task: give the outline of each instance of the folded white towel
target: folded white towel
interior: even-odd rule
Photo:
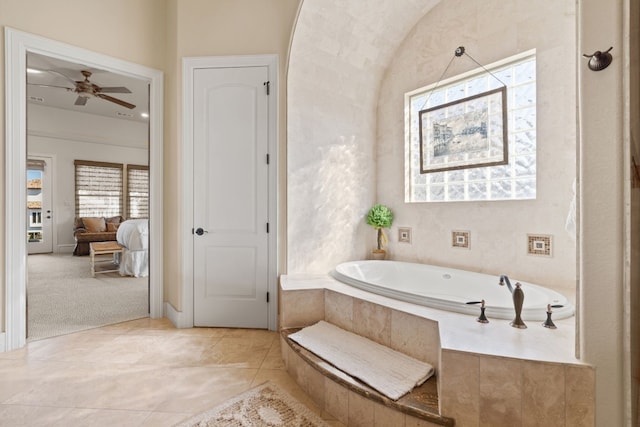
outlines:
[[[435,373],[433,366],[363,337],[340,328],[324,321],[320,321],[314,325],[304,328],[288,337],[302,346],[351,376],[360,380],[391,399],[396,400],[412,390],[416,386],[420,385]]]

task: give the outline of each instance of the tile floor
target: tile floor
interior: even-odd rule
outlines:
[[[175,329],[167,319],[152,319],[148,318],[32,342],[22,349],[0,354],[0,426],[170,426],[186,418],[210,408],[267,380],[275,382],[318,414],[319,409],[286,372],[282,361],[278,334],[274,331],[216,328]],[[326,412],[319,414],[332,426],[343,426]]]

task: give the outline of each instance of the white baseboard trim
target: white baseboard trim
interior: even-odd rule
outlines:
[[[185,319],[184,312],[177,311],[169,302],[164,302],[164,317],[168,318],[173,324],[177,328],[193,328],[193,319]]]
[[[57,253],[69,253],[69,254],[73,253],[75,246],[75,244],[61,244],[57,246]]]

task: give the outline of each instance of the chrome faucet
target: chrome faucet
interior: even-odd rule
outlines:
[[[521,318],[521,314],[523,303],[524,297],[524,293],[519,282],[516,281],[515,288],[511,285],[510,281],[507,275],[501,275],[499,281],[499,286],[504,286],[505,282],[509,290],[512,294],[515,312],[515,319],[509,324],[513,327],[521,329],[526,329],[527,327]]]

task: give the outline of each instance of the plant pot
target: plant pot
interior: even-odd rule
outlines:
[[[377,249],[372,251],[372,259],[375,260],[383,260],[385,259],[387,254],[385,250],[377,250]]]

